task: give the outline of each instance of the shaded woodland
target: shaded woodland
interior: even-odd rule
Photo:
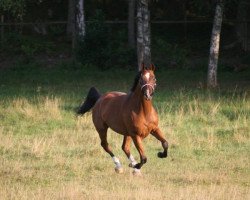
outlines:
[[[55,0],[51,1],[43,0],[37,2],[26,0],[10,1],[4,0],[0,2],[1,20],[0,24],[1,34],[1,48],[0,52],[2,68],[13,64],[12,56],[16,56],[18,60],[29,62],[33,59],[49,61],[45,64],[50,65],[59,60],[75,59],[85,64],[94,65],[101,69],[116,68],[140,68],[142,62],[148,63],[154,62],[160,69],[179,68],[202,68],[208,71],[208,81],[215,82],[210,86],[217,87],[216,75],[218,62],[224,70],[243,71],[249,68],[250,30],[250,3],[246,0],[230,0],[226,1],[218,0],[203,1],[197,0],[187,0],[183,1],[175,0],[142,0],[138,1],[134,0],[95,0],[91,1],[75,0]],[[218,5],[221,5],[220,21],[221,25],[217,31],[220,40],[211,37],[216,35],[213,28],[218,17],[216,13]]]

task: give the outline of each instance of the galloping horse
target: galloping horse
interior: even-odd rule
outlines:
[[[142,143],[142,140],[150,134],[151,134],[155,137],[162,143],[163,151],[158,153],[158,157],[163,158],[167,157],[168,147],[168,143],[164,138],[162,133],[158,126],[158,115],[152,104],[152,98],[156,85],[156,79],[154,73],[155,67],[151,64],[147,70],[143,63],[142,69],[138,74],[135,79],[133,87],[131,88],[131,92],[127,94],[120,92],[109,92],[103,95],[101,95],[93,86],[89,91],[86,100],[80,107],[77,113],[79,114],[83,114],[87,112],[92,108],[92,119],[96,129],[99,134],[101,141],[101,145],[106,152],[110,154],[115,164],[115,171],[119,173],[123,172],[122,166],[118,158],[113,153],[107,141],[107,129],[110,128],[114,131],[124,136],[122,148],[130,162],[129,166],[134,168],[133,174],[140,173],[140,168],[146,163],[147,159],[145,155]],[[132,139],[140,155],[140,161],[138,164],[130,152],[130,147],[131,141]]]

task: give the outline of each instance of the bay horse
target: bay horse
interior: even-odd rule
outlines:
[[[80,107],[77,113],[78,114],[82,115],[87,112],[92,108],[92,119],[101,141],[101,145],[106,152],[111,156],[115,165],[115,171],[119,173],[123,172],[122,166],[118,158],[113,153],[107,141],[107,129],[110,128],[114,131],[124,136],[122,148],[130,162],[129,166],[134,168],[133,174],[140,174],[140,168],[147,162],[147,158],[144,152],[142,141],[145,138],[150,134],[157,138],[162,143],[163,151],[158,153],[158,158],[163,158],[167,157],[168,151],[168,143],[164,137],[158,125],[158,115],[152,104],[152,97],[156,87],[156,79],[154,73],[155,67],[152,63],[149,68],[145,68],[143,63],[142,69],[136,76],[133,86],[128,94],[120,92],[109,92],[103,95],[98,92],[96,88],[92,87],[89,91],[86,100]],[[130,152],[130,146],[132,140],[140,155],[140,161],[138,164]]]

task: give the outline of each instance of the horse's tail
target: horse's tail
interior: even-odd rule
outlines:
[[[100,98],[101,94],[99,93],[95,87],[91,87],[89,91],[85,101],[80,107],[77,112],[77,114],[82,115],[87,112],[95,105],[96,101]]]

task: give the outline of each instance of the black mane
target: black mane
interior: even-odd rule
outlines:
[[[134,82],[132,88],[129,90],[132,92],[134,92],[138,84],[139,80],[141,76],[141,72],[142,71],[138,72],[134,80]]]

